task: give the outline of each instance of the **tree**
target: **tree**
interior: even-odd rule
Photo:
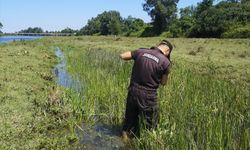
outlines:
[[[199,3],[195,11],[194,16],[195,21],[194,25],[190,34],[191,37],[215,37],[219,38],[220,37],[226,32],[230,30],[234,30],[236,28],[240,28],[240,30],[245,29],[243,25],[247,25],[250,21],[250,3],[246,2],[243,3],[237,0],[232,0],[222,1],[219,3],[215,5],[213,5],[213,0],[204,0],[200,3]],[[235,31],[234,31],[230,33],[235,33]],[[230,35],[232,34],[228,34],[226,35]]]
[[[227,21],[224,19],[225,17],[222,10],[218,9],[214,8],[216,7],[212,7],[207,10],[206,10],[201,13],[196,21],[196,23],[193,28],[192,34],[196,37],[214,37],[219,38],[228,28]]]
[[[1,22],[0,23],[0,33],[2,33],[1,29],[2,29],[3,26]]]
[[[64,29],[60,32],[63,33],[75,33],[76,31],[68,27]]]
[[[250,0],[241,0],[241,3],[245,3],[250,2]]]
[[[200,16],[199,15],[203,12],[207,10],[211,7],[213,6],[213,4],[214,0],[204,0],[200,3],[198,3],[196,10],[195,16],[196,18]]]
[[[34,27],[34,28],[29,27],[28,29],[22,30],[18,32],[21,33],[43,33],[43,32],[42,28],[38,27]]]
[[[195,11],[195,7],[191,6],[188,7],[180,9],[180,18],[175,20],[171,25],[170,28],[170,32],[172,33],[173,37],[188,37],[190,34],[195,23],[194,13]]]
[[[151,17],[153,21],[153,26],[155,30],[156,33],[159,34],[163,31],[168,30],[171,23],[176,19],[177,15],[177,4],[179,0],[145,0],[146,2],[147,3],[143,4],[143,10],[147,12]]]
[[[145,30],[146,25],[143,20],[138,18],[134,18],[131,16],[127,17],[129,18],[124,19],[124,25],[123,30],[126,36],[136,36],[134,35],[141,36],[137,34],[140,34],[140,32],[143,32],[144,28]]]
[[[99,16],[101,24],[100,25],[100,29],[101,35],[117,35],[121,32],[122,20],[122,19],[119,12],[115,11],[106,11],[100,15]]]
[[[123,23],[122,21],[122,17],[121,17],[119,12],[115,11],[104,11],[103,13],[98,15],[98,16],[89,20],[88,21],[87,25],[82,28],[78,34],[90,35],[96,34],[105,35],[117,35],[121,34],[122,30]]]

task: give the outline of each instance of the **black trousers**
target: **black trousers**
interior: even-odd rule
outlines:
[[[145,127],[148,129],[156,128],[158,123],[158,109],[157,98],[157,94],[156,90],[149,90],[140,88],[136,86],[130,86],[129,89],[127,99],[125,117],[123,128],[123,131],[131,132],[136,135],[139,135],[139,118],[142,118],[142,122],[144,122]]]

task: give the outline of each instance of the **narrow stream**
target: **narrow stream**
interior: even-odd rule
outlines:
[[[116,127],[108,125],[103,124],[99,122],[93,125],[90,125],[86,123],[83,123],[75,128],[75,131],[79,139],[79,144],[80,149],[91,149],[100,150],[125,149],[125,145],[124,144],[121,140],[119,136],[120,135],[120,131],[119,127]],[[53,70],[53,72],[57,78],[56,83],[67,88],[70,88],[78,92],[83,89],[83,85],[81,81],[73,79],[71,75],[67,72],[66,64],[66,60],[63,53],[60,49],[61,48],[56,48],[55,51],[55,55],[60,59],[60,63],[55,66]]]

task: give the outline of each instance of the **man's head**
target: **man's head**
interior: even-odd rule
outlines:
[[[163,52],[166,57],[167,55],[167,57],[170,61],[170,55],[173,48],[172,44],[168,41],[166,40],[162,40],[158,46],[159,49]]]

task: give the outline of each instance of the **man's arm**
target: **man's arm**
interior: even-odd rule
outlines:
[[[165,74],[163,75],[161,81],[161,85],[165,86],[167,84],[168,78],[168,76],[170,73],[171,68],[170,70],[171,66],[168,66],[168,67]]]
[[[161,85],[165,86],[167,84],[168,78],[168,73],[167,73],[163,75],[161,81]]]
[[[120,58],[124,60],[131,60],[132,58],[132,56],[131,51],[126,51],[128,52],[125,52],[121,54],[120,53]]]

